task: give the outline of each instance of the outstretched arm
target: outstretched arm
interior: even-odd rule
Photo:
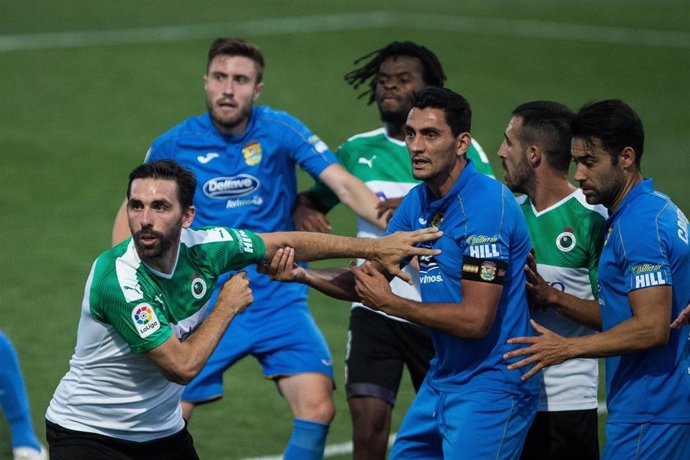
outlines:
[[[348,172],[340,164],[331,164],[319,174],[319,179],[327,185],[338,197],[340,201],[361,217],[383,229],[387,227],[388,220],[387,215],[378,216],[377,206],[379,201],[378,197],[359,179]]]
[[[391,274],[409,282],[411,277],[400,268],[399,263],[408,256],[423,255],[438,255],[441,250],[416,247],[417,243],[434,240],[440,237],[442,233],[435,228],[428,228],[411,232],[397,232],[378,239],[358,238],[352,238],[318,233],[298,232],[282,232],[258,234],[263,240],[266,246],[265,260],[269,262],[278,249],[286,247],[295,248],[295,261],[304,261],[319,260],[331,258],[361,258],[370,260],[377,263]]]
[[[503,358],[508,359],[521,356],[527,357],[507,367],[512,370],[535,364],[522,378],[527,379],[544,367],[559,364],[565,360],[582,357],[589,358],[605,357],[635,352],[667,344],[670,328],[672,289],[669,285],[634,290],[627,295],[632,313],[632,317],[601,333],[580,337],[564,338],[532,321],[532,325],[540,335],[530,337],[510,338],[507,343],[516,344],[524,344],[528,346],[505,354]]]

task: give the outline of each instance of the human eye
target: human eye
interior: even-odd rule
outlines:
[[[241,84],[245,84],[249,82],[250,81],[248,77],[244,75],[238,75],[234,78],[237,83]]]

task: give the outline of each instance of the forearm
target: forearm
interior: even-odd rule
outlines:
[[[295,261],[310,261],[337,258],[359,258],[368,259],[377,257],[377,240],[373,239],[353,238],[309,232],[276,232],[260,235],[266,244],[266,251],[265,260],[269,262],[277,250],[284,247],[291,247],[295,249]]]
[[[486,315],[468,307],[463,303],[433,303],[419,302],[393,295],[390,299],[376,307],[388,314],[403,318],[425,327],[443,332],[458,337],[480,339],[484,337],[492,325],[495,315]]]
[[[378,218],[377,206],[379,199],[362,181],[348,173],[343,167],[338,164],[333,164],[326,168],[318,178],[329,187],[342,203],[346,205],[358,215],[385,230],[387,224],[385,217]]]
[[[581,357],[586,358],[598,358],[631,353],[645,350],[655,347],[664,345],[668,339],[668,335],[659,334],[649,323],[636,315],[629,319],[604,332],[591,335],[567,339],[569,359]]]
[[[596,300],[584,300],[552,288],[552,294],[549,299],[549,305],[560,314],[594,330],[601,331],[602,327],[599,305]]]
[[[336,299],[348,301],[358,301],[359,299],[354,288],[354,278],[351,272],[344,268],[330,268],[328,269],[306,269],[304,272],[304,277],[298,281],[303,283],[327,295]]]
[[[183,385],[187,384],[198,375],[225,332],[231,321],[239,310],[235,308],[214,308],[198,329],[182,342],[174,335],[170,338],[164,344],[148,353],[150,357],[168,380]]]

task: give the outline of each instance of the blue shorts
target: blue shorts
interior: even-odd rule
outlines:
[[[223,394],[223,372],[246,355],[252,355],[260,362],[265,377],[271,379],[303,373],[319,373],[333,379],[333,363],[326,341],[309,312],[307,306],[303,304],[280,309],[271,315],[252,315],[250,307],[234,319],[205,366],[197,377],[185,387],[181,400],[196,403],[201,403],[221,398]]]
[[[608,422],[606,426],[606,441],[602,455],[602,460],[641,460],[645,459],[660,460],[685,460],[690,459],[690,424],[627,423]]]
[[[426,379],[404,419],[390,455],[391,459],[415,458],[426,459],[518,459],[531,424],[537,410],[538,394],[527,395],[485,390],[475,390],[449,393],[437,391],[431,388]]]

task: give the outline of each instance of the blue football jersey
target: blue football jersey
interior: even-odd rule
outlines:
[[[503,354],[518,347],[506,344],[507,338],[532,335],[526,296],[524,266],[531,246],[525,220],[517,202],[508,189],[497,181],[478,172],[470,161],[449,193],[437,200],[425,184],[418,185],[408,193],[390,222],[388,232],[420,229],[434,225],[444,232],[441,238],[426,246],[443,250],[440,255],[420,257],[420,281],[422,302],[463,302],[461,283],[464,272],[488,282],[503,277],[503,289],[494,322],[487,335],[481,339],[462,338],[432,330],[432,337],[436,351],[427,377],[430,384],[441,391],[457,391],[461,389],[491,389],[519,393],[538,393],[538,382],[536,378],[523,382],[520,377],[527,371],[509,371]]]
[[[193,226],[225,226],[250,230],[257,233],[294,230],[291,215],[297,192],[296,165],[316,179],[327,166],[338,162],[324,143],[299,121],[287,113],[264,106],[253,107],[245,132],[238,136],[220,134],[214,126],[208,113],[187,119],[155,140],[146,156],[146,163],[163,159],[172,159],[195,173],[197,181],[194,203],[196,210]],[[258,274],[251,265],[247,269],[255,299],[252,312],[306,301],[306,286],[271,282],[266,275]]]
[[[668,197],[654,190],[651,178],[635,186],[624,198],[607,222],[606,237],[599,264],[599,299],[603,328],[607,330],[632,317],[628,294],[634,290],[666,285],[673,287],[672,321],[690,301],[690,258],[688,242],[688,220]],[[667,345],[606,359],[606,375],[609,421],[631,423],[649,422],[664,423],[690,423],[690,370],[688,338],[690,327],[686,326],[679,330],[672,329]]]

